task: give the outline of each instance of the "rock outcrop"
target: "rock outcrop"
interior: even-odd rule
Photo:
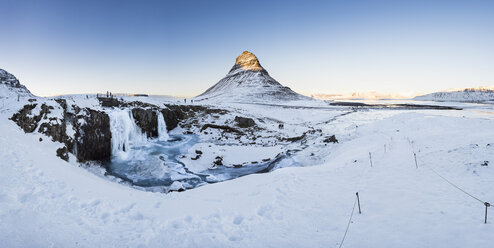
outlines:
[[[146,135],[149,139],[150,138],[158,137],[158,117],[156,111],[152,109],[134,108],[133,110],[132,108],[132,113],[133,117],[136,122],[136,123]]]
[[[222,115],[227,113],[228,111],[221,109],[208,108],[203,106],[191,105],[166,105],[166,109],[162,109],[161,112],[162,113],[167,126],[168,131],[169,131],[177,127],[180,121],[184,120],[184,119],[193,117],[197,115],[204,115],[217,114]]]
[[[2,69],[0,69],[0,97],[6,97],[27,96],[33,96],[30,92],[25,86],[21,84],[17,78],[13,75]]]
[[[238,127],[243,128],[248,128],[256,125],[255,121],[251,118],[242,117],[238,116],[236,116],[234,120],[237,124]]]
[[[107,113],[88,108],[81,108],[75,105],[68,107],[66,99],[49,99],[42,102],[32,101],[21,109],[10,118],[13,121],[27,133],[38,132],[46,135],[52,138],[52,141],[63,143],[65,146],[57,151],[57,155],[63,159],[68,159],[67,152],[74,154],[79,162],[95,161],[107,161],[111,159],[112,153],[111,140],[112,136],[110,126],[110,118]],[[153,138],[158,137],[158,111],[162,113],[167,126],[168,132],[178,126],[180,122],[199,115],[206,116],[206,115],[215,114],[219,115],[227,113],[227,110],[208,108],[203,106],[189,105],[167,105],[163,108],[151,104],[139,102],[119,102],[117,107],[124,108],[130,108],[136,124],[145,133],[148,138]],[[190,122],[183,127],[187,129],[191,127]],[[237,130],[227,128],[227,131],[240,132]],[[224,126],[219,128],[225,130]]]
[[[33,116],[32,113],[33,109],[38,105],[36,104],[29,104],[24,106],[21,110],[13,115],[10,119],[13,121],[27,133],[31,133],[34,132],[38,125],[38,124],[42,117],[42,115],[37,115]]]
[[[75,117],[74,126],[76,130],[75,139],[74,152],[79,162],[94,161],[108,161],[111,157],[111,139],[110,120],[108,115],[102,111],[98,111],[87,108],[85,108]]]
[[[27,104],[10,118],[13,121],[27,133],[31,133],[36,131],[52,138],[52,141],[64,143],[64,150],[57,151],[57,155],[63,159],[68,159],[66,153],[71,152],[77,157],[78,161],[84,162],[89,161],[105,161],[111,159],[111,137],[109,116],[106,113],[86,108],[81,109],[73,105],[74,112],[68,112],[65,99],[57,99],[41,103]],[[69,127],[74,134],[73,137],[67,134]]]

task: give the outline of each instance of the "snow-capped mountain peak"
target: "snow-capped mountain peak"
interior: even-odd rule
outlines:
[[[244,51],[241,55],[237,57],[235,64],[240,66],[243,70],[258,71],[264,70],[264,68],[260,65],[259,61],[255,55],[248,51]]]
[[[282,85],[270,76],[268,72],[262,67],[257,57],[252,53],[248,51],[244,51],[241,55],[237,57],[234,65],[227,75],[217,83],[195,98],[197,100],[211,100],[225,102],[258,102],[286,100],[306,100],[311,98],[296,93],[289,88]]]

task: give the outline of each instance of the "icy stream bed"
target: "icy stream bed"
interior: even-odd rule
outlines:
[[[212,167],[198,173],[190,170],[185,163],[180,161],[180,157],[188,151],[193,145],[198,143],[198,137],[195,135],[171,135],[168,140],[152,139],[137,145],[130,146],[130,150],[127,151],[128,155],[124,158],[116,156],[107,164],[108,172],[112,175],[122,179],[136,186],[140,186],[152,191],[162,191],[170,188],[176,190],[182,187],[186,189],[194,188],[209,183],[213,183],[233,179],[250,174],[267,172],[269,167],[281,160],[283,156],[261,163],[243,165],[239,168],[222,166]]]
[[[182,159],[194,145],[200,144],[198,136],[193,134],[179,134],[169,135],[166,130],[166,125],[160,112],[158,116],[158,130],[159,136],[155,138],[147,138],[136,124],[131,112],[127,110],[118,110],[110,113],[112,137],[112,160],[106,164],[108,173],[134,185],[153,191],[164,191],[195,188],[202,185],[224,181],[255,173],[262,173],[267,172],[277,163],[288,156],[280,153],[277,157],[261,162],[244,164],[240,167],[216,166],[210,165],[202,170],[192,169]]]

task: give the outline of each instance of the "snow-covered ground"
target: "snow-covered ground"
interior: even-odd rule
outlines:
[[[484,205],[451,185],[437,175],[434,171],[482,201],[494,202],[494,170],[494,109],[492,105],[474,104],[457,104],[465,110],[354,110],[344,107],[304,107],[245,104],[229,104],[228,107],[249,116],[272,118],[286,123],[285,132],[295,134],[302,132],[301,125],[320,129],[327,135],[335,134],[340,143],[326,145],[315,142],[292,157],[301,167],[289,167],[262,174],[254,174],[181,192],[165,194],[138,190],[101,175],[97,168],[81,166],[72,159],[68,163],[55,156],[55,150],[62,145],[38,133],[25,134],[16,124],[8,119],[21,105],[14,100],[6,104],[4,98],[0,110],[0,237],[2,247],[340,247],[355,201],[355,192],[359,192],[363,214],[355,210],[343,247],[491,247],[494,242],[494,208],[489,208],[488,224],[484,224]],[[94,107],[95,103],[89,98],[85,103]],[[247,156],[257,148],[253,148],[241,156]],[[414,158],[414,152],[417,157],[417,169]],[[373,156],[371,167],[369,153]]]

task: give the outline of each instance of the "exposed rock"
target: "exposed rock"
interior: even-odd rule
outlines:
[[[203,106],[191,105],[164,105],[168,108],[161,110],[167,127],[168,132],[169,131],[177,127],[180,121],[199,115],[224,114],[229,112],[222,109],[218,109],[208,108]]]
[[[288,138],[283,138],[280,140],[284,141],[293,142],[299,141],[306,137],[306,133],[303,133],[302,135],[294,137]]]
[[[220,156],[217,156],[215,159],[215,161],[213,163],[214,168],[215,166],[219,166],[223,165],[222,160],[224,159]]]
[[[118,107],[122,105],[122,102],[117,99],[119,98],[109,97],[100,97],[96,98],[99,100],[101,106],[106,107]]]
[[[174,181],[170,186],[168,190],[168,192],[182,192],[186,190],[182,183],[178,181]]]
[[[10,119],[13,121],[27,133],[32,133],[36,128],[38,124],[42,117],[41,115],[33,116],[32,114],[32,110],[38,105],[36,104],[29,104],[24,106],[21,110],[13,115]]]
[[[335,136],[336,135],[332,135],[328,137],[327,137],[322,141],[325,143],[338,143],[338,141]]]
[[[149,109],[135,108],[133,109],[132,110],[132,114],[136,122],[136,125],[140,127],[142,131],[146,134],[148,138],[154,137],[158,137],[158,120],[157,115],[155,110]]]
[[[184,114],[182,111],[178,110],[173,110],[169,108],[165,108],[167,109],[162,109],[161,112],[162,114],[167,127],[167,130],[170,131],[178,126],[178,124],[183,118],[184,120]]]
[[[259,61],[255,55],[248,51],[244,51],[243,53],[236,58],[235,64],[240,66],[243,70],[258,71],[263,70],[262,66],[260,65]]]
[[[234,120],[236,122],[238,127],[243,128],[248,128],[253,126],[257,124],[255,122],[252,118],[248,118],[237,116],[236,116]]]
[[[0,91],[1,94],[5,94],[1,96],[9,97],[16,96],[18,97],[22,95],[23,96],[33,96],[30,92],[25,86],[21,84],[17,78],[13,75],[2,69],[0,69],[0,87],[2,88],[6,88],[8,92],[4,92]]]
[[[67,139],[66,134],[66,125],[56,118],[50,118],[50,122],[44,122],[40,124],[38,132],[42,133],[48,136],[52,137],[52,140],[64,143]]]
[[[202,156],[203,152],[199,150],[197,150],[195,151],[196,155],[193,159],[192,157],[191,160],[196,160],[200,158]]]
[[[68,161],[69,157],[68,155],[68,151],[67,147],[64,146],[64,147],[57,149],[56,153],[57,155],[57,156],[66,161]]]
[[[241,134],[243,134],[244,133],[234,128],[228,126],[220,125],[210,124],[206,124],[204,125],[203,125],[200,131],[202,132],[203,131],[208,128],[212,128],[219,129],[223,130],[227,132],[231,132]]]
[[[74,150],[78,160],[82,162],[89,161],[108,161],[111,157],[111,142],[110,119],[106,113],[86,108],[81,112],[85,113],[77,115],[75,121],[76,132],[75,137],[76,142]]]

